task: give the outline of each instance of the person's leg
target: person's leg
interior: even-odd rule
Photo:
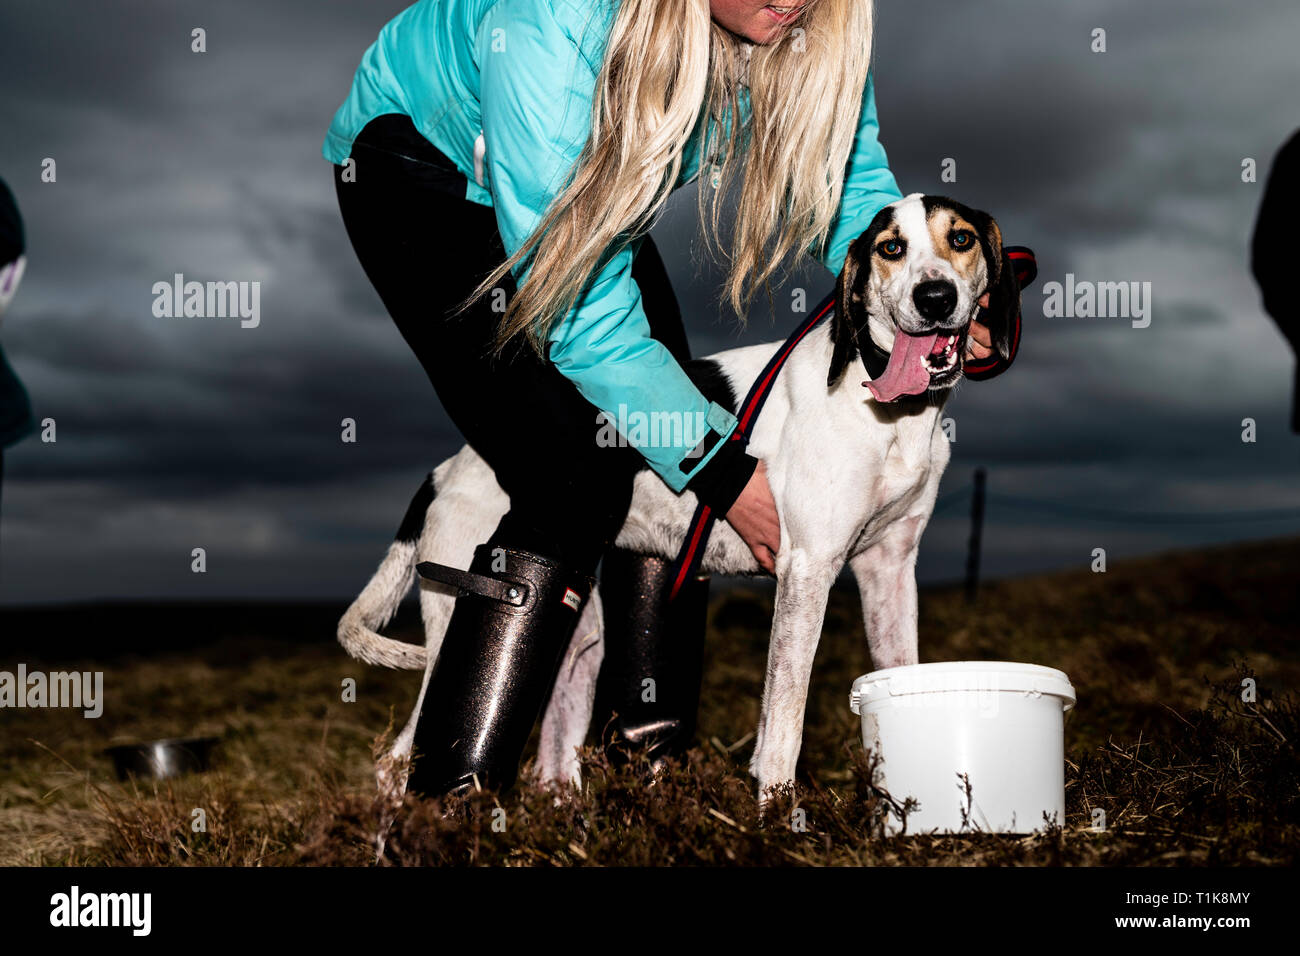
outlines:
[[[596,442],[598,412],[555,367],[518,341],[502,357],[489,354],[500,315],[493,310],[493,295],[485,296],[460,315],[450,315],[475,285],[505,258],[493,210],[436,188],[427,188],[400,163],[392,163],[365,151],[364,135],[353,151],[359,167],[357,183],[338,183],[339,200],[357,256],[405,340],[421,362],[449,417],[472,447],[493,467],[498,481],[511,498],[511,510],[501,524],[522,546],[551,548],[589,574],[625,516],[630,497],[630,481],[639,463],[630,448],[600,448]],[[515,291],[511,277],[501,282],[507,297]]]
[[[357,164],[356,182],[343,182],[336,169],[336,185],[343,217],[358,258],[406,341],[419,358],[451,419],[494,470],[512,505],[493,535],[477,551],[451,619],[418,722],[412,789],[432,795],[476,782],[503,788],[513,782],[524,744],[550,687],[597,563],[625,518],[637,461],[632,450],[597,446],[597,412],[561,374],[522,343],[500,358],[489,355],[499,316],[489,295],[461,315],[450,315],[479,280],[504,258],[493,211],[446,191],[438,169],[368,147],[364,134],[352,152]]]
[[[635,554],[613,546],[606,551],[599,574],[605,630],[605,653],[599,677],[593,720],[610,759],[625,760],[636,750],[644,750],[656,765],[665,757],[682,755],[689,746],[695,733],[702,676],[702,658],[708,605],[709,575],[698,575],[686,582],[675,601],[669,601],[672,562],[661,558]],[[651,237],[645,238],[632,269],[653,335],[670,349],[680,363],[691,357],[680,310],[664,264]]]
[[[672,561],[615,548],[607,552],[601,567],[600,586],[605,628],[605,654],[599,676],[593,720],[609,759],[622,763],[641,750],[657,766],[665,757],[680,757],[689,747],[695,734],[702,676],[702,660],[710,581],[706,574],[688,579],[674,600],[670,600]]]
[[[679,363],[685,364],[692,356],[679,305],[666,268],[653,237],[646,235],[633,263],[632,275],[639,289],[652,336],[665,345]]]

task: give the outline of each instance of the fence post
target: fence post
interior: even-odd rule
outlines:
[[[984,512],[986,472],[984,468],[980,467],[975,470],[972,500],[971,521],[971,531],[969,539],[965,581],[965,596],[968,603],[975,602],[978,586],[980,558]]]

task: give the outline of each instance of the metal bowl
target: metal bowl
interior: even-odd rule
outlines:
[[[159,740],[107,748],[102,752],[113,759],[118,778],[125,780],[131,775],[153,779],[165,779],[181,776],[189,773],[205,771],[209,768],[213,749],[220,738],[214,737],[197,737],[193,738]]]

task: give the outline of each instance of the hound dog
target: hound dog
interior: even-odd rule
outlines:
[[[808,685],[831,585],[847,562],[859,585],[871,662],[876,669],[918,662],[915,558],[951,450],[940,426],[941,410],[962,374],[968,328],[984,292],[990,293],[986,319],[997,352],[1008,359],[1021,293],[994,218],[946,198],[913,194],[884,208],[850,247],[836,285],[834,318],[809,331],[789,358],[749,438],[749,452],[764,461],[781,526],[775,606],[756,744],[750,766],[762,800],[770,787],[792,781],[801,744]],[[449,590],[429,584],[421,589],[425,648],[379,636],[416,577],[415,565],[423,560],[465,568],[476,545],[487,538],[509,505],[489,466],[468,446],[436,468],[421,486],[381,567],[339,623],[338,639],[353,657],[382,666],[425,670],[424,684],[410,719],[379,767],[380,788],[401,792],[421,704],[455,598]],[[543,719],[537,774],[546,783],[579,780],[577,750],[586,737],[603,646],[600,597],[595,588],[582,613]],[[636,477],[631,508],[615,544],[633,551],[672,559],[684,538],[696,504],[693,493],[675,494],[646,468]],[[729,349],[686,366],[707,397],[732,409],[781,343]],[[746,544],[725,522],[717,523],[701,560],[704,572],[750,575],[763,573]]]

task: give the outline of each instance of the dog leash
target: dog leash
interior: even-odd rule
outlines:
[[[791,334],[758,375],[741,405],[737,425],[729,440],[747,443],[757,420],[779,373],[795,348],[834,308],[834,289]],[[717,516],[709,506],[700,501],[691,520],[688,533],[674,562],[670,600],[675,599],[687,579],[698,572],[710,533]],[[991,377],[1015,358],[1020,338],[1021,314],[1017,308],[1009,356],[1005,361],[995,352],[989,359],[963,369],[965,375],[975,381]],[[1018,284],[1023,291],[1037,276],[1036,258],[1031,248],[1005,245],[1004,251],[1013,262]],[[879,377],[889,356],[876,346],[877,355],[862,354],[872,378]]]

